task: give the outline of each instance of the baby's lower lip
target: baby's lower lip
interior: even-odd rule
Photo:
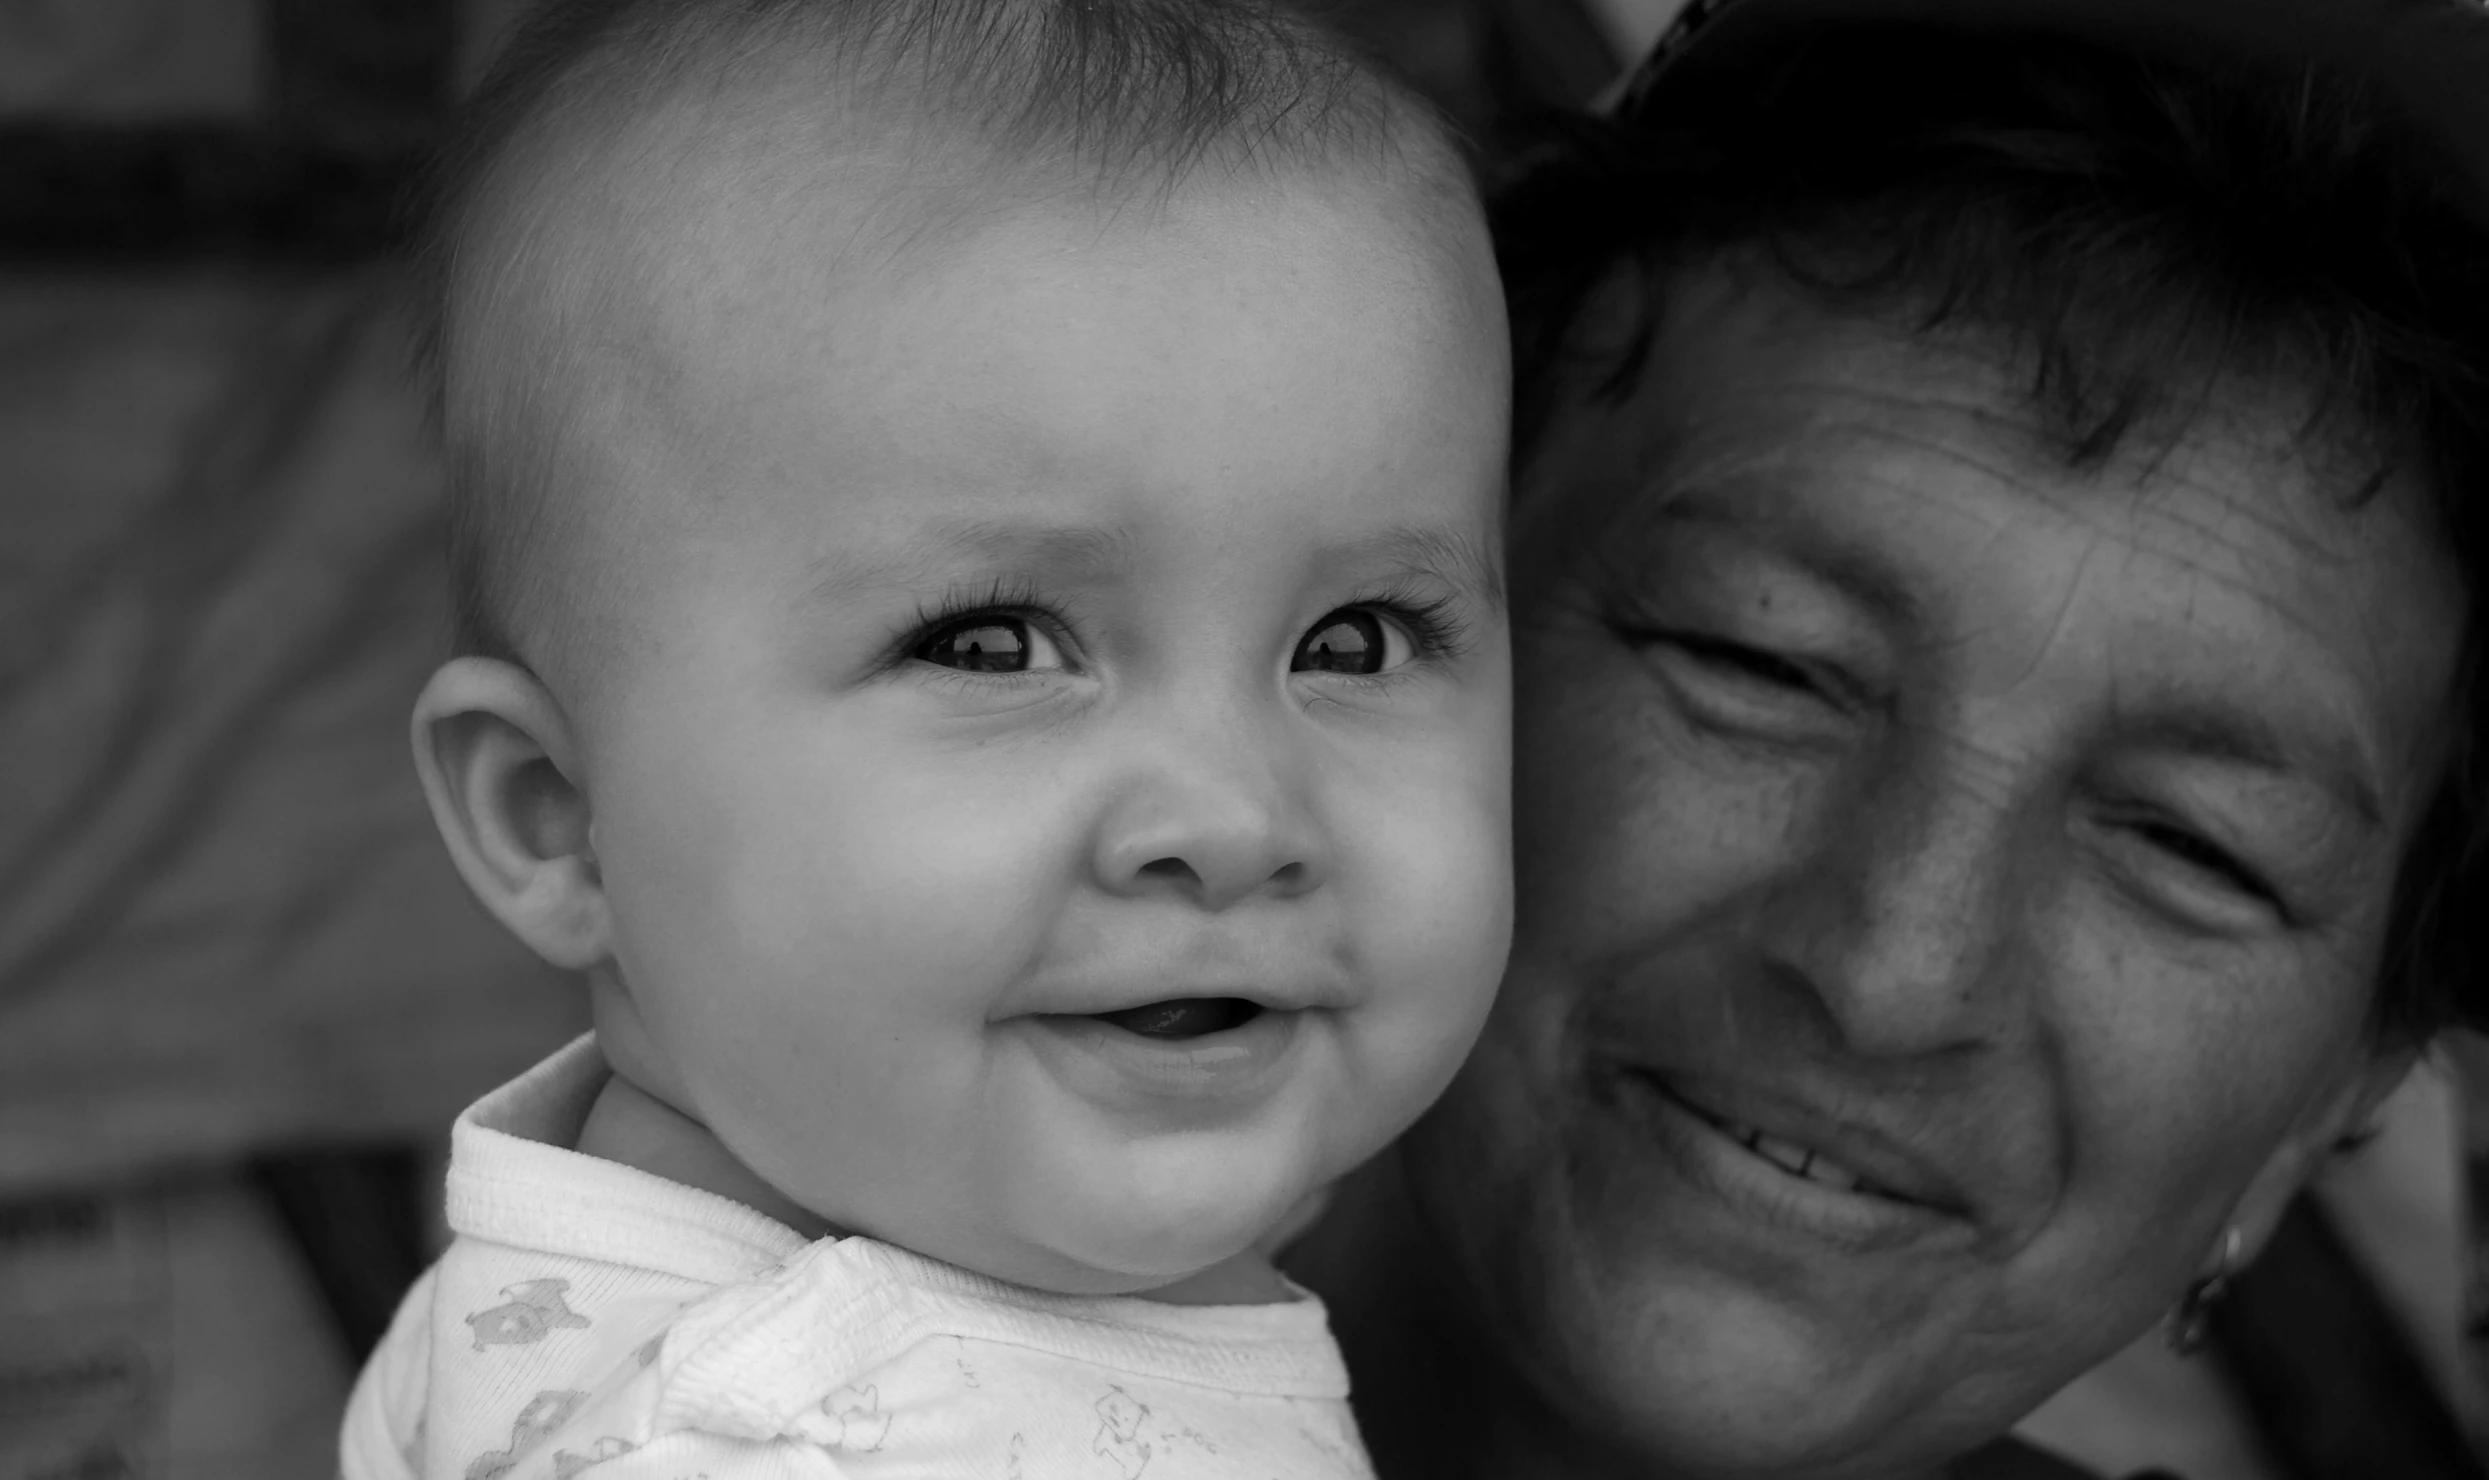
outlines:
[[[1017,1019],[1036,1054],[1076,1094],[1111,1108],[1159,1113],[1224,1112],[1260,1100],[1281,1077],[1299,1037],[1305,1012],[1201,1005],[1233,999],[1180,999],[1182,1005],[1163,1003],[1098,1015],[1040,1015]]]

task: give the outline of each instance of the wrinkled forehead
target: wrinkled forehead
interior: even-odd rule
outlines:
[[[2382,560],[2451,569],[2416,468],[2374,439],[2328,388],[2308,383],[2288,363],[2260,355],[2240,366],[2174,367],[2171,393],[2096,440],[2048,400],[2035,354],[2010,331],[1963,320],[1930,329],[1910,301],[1870,309],[1833,306],[1756,261],[1715,260],[1653,274],[1633,265],[1616,271],[1581,314],[1570,379],[1560,390],[1545,434],[1524,451],[1520,493],[1527,506],[1569,499],[1566,521],[1579,520],[1585,496],[1627,519],[1663,516],[1665,487],[1717,457],[1776,459],[1804,447],[1820,458],[1865,462],[1898,445],[1994,472],[2040,501],[2079,502],[2160,481],[2183,487],[2197,470],[2233,472],[2217,499],[2276,538],[2277,548],[2320,565]]]
[[[2033,401],[2029,371],[2003,339],[1838,312],[1775,280],[1711,270],[1675,282],[1631,389],[1602,397],[1591,380],[1554,416],[1522,469],[1513,537],[1522,590],[1669,568],[1673,548],[1720,538],[1806,574],[1931,667],[1956,665],[1975,644],[1993,652],[2005,680],[2097,638],[2088,672],[2102,694],[2130,685],[2118,707],[2143,712],[2142,679],[2153,674],[2188,698],[2230,692],[2251,710],[2327,709],[2347,722],[2402,804],[2442,763],[2465,610],[2460,573],[2415,476],[2312,434],[2304,389],[2257,382],[2219,384],[2185,417],[2139,431],[2097,465],[2079,462]],[[2069,605],[2080,590],[2128,590],[2109,607]],[[2028,636],[2027,652],[2002,638],[2017,626]]]

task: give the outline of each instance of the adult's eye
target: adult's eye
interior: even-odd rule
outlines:
[[[1808,746],[1840,742],[1873,712],[1858,685],[1836,667],[1696,630],[1671,627],[1622,632],[1663,684],[1677,712],[1696,727],[1735,741]]]
[[[1815,691],[1819,684],[1805,667],[1768,651],[1699,633],[1671,631],[1661,639],[1704,667],[1736,678],[1794,690]]]
[[[1396,623],[1369,609],[1351,606],[1330,612],[1314,624],[1302,637],[1291,660],[1291,671],[1373,675],[1404,665],[1413,654],[1412,642]]]
[[[987,673],[1013,673],[1057,669],[1066,666],[1059,648],[1039,627],[1021,618],[1002,614],[982,614],[953,621],[940,627],[913,651],[917,660],[964,672]]]
[[[2148,844],[2192,873],[2227,890],[2277,909],[2281,904],[2277,893],[2257,874],[2220,847],[2191,832],[2171,826],[2147,823],[2138,826],[2137,832]]]

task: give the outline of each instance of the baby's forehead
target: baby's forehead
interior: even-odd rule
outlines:
[[[1013,169],[978,142],[899,119],[864,127],[821,116],[818,100],[759,88],[736,105],[660,103],[622,121],[586,117],[513,154],[504,177],[478,200],[469,263],[451,311],[482,408],[555,412],[581,393],[622,394],[659,406],[725,384],[766,397],[775,363],[809,361],[871,334],[870,351],[905,357],[910,323],[897,304],[936,318],[965,303],[919,292],[980,253],[981,270],[1038,278],[1094,259],[1199,257],[1229,231],[1283,222],[1362,235],[1356,255],[1466,282],[1460,311],[1486,312],[1497,291],[1475,199],[1435,170],[1393,176],[1346,159],[1275,170],[1200,169],[1169,181],[1103,181],[1075,170]],[[1318,275],[1328,264],[1309,250],[1301,270]],[[998,319],[997,337],[1025,331]]]
[[[1227,347],[1200,343],[1188,331],[1248,303],[1240,331],[1311,301],[1333,304],[1345,342],[1295,368],[1306,382],[1357,372],[1356,324],[1384,302],[1453,334],[1497,316],[1497,288],[1481,231],[1444,231],[1425,208],[1392,203],[1358,181],[1310,176],[1281,182],[1199,181],[1140,206],[1053,196],[926,200],[867,184],[799,199],[715,190],[670,204],[627,203],[635,218],[576,222],[498,335],[507,352],[498,370],[536,375],[531,393],[579,430],[654,434],[678,441],[735,441],[790,416],[837,428],[842,406],[819,403],[824,387],[859,378],[938,399],[969,379],[1019,374],[1023,401],[1053,404],[1100,394],[1123,359],[1157,355],[1172,376],[1216,364]],[[1235,243],[1257,239],[1267,255],[1240,262]]]
[[[803,74],[757,71],[722,89],[612,89],[593,106],[560,114],[516,139],[470,197],[445,305],[446,423],[471,456],[498,464],[491,482],[521,493],[496,520],[530,552],[513,567],[555,563],[557,583],[643,559],[681,527],[741,498],[731,483],[637,475],[650,455],[690,464],[812,410],[801,403],[824,358],[836,354],[905,363],[924,327],[967,310],[937,290],[962,257],[1018,232],[1027,250],[984,258],[999,272],[1038,272],[1112,251],[1161,262],[1198,247],[1204,218],[1259,225],[1354,221],[1365,259],[1453,264],[1466,285],[1429,303],[1427,314],[1476,317],[1500,311],[1474,194],[1449,151],[1393,150],[1310,155],[1280,164],[1203,161],[1188,171],[1099,172],[1094,160],[1006,152],[923,103],[802,87]],[[1028,350],[1024,325],[985,326],[1004,347]]]
[[[1439,118],[1331,41],[1263,24],[1239,29],[1212,4],[1191,24],[1115,34],[1118,4],[996,4],[991,40],[937,25],[922,45],[835,21],[835,11],[789,13],[782,25],[690,32],[678,58],[591,52],[519,116],[450,214],[452,297],[491,297],[496,275],[525,280],[533,269],[598,278],[599,260],[640,253],[626,273],[601,275],[607,288],[625,288],[683,263],[760,258],[792,237],[819,268],[922,255],[983,217],[1041,201],[1085,200],[1102,217],[1126,218],[1202,181],[1321,173],[1358,176],[1369,189],[1430,196],[1446,236],[1459,237],[1480,212],[1466,167]],[[541,300],[540,285],[527,284],[516,309]]]
[[[661,252],[662,292],[620,245],[601,269],[624,284],[603,298],[587,293],[557,352],[545,336],[507,335],[513,355],[543,361],[544,378],[527,385],[569,560],[605,590],[644,584],[679,551],[761,536],[744,554],[780,569],[790,551],[895,550],[884,571],[915,572],[930,545],[946,553],[932,565],[1103,576],[1099,548],[1137,556],[1152,529],[1219,530],[1223,517],[1187,507],[1188,489],[1222,477],[1232,489],[1345,485],[1428,453],[1439,433],[1378,435],[1369,430],[1439,399],[1482,425],[1499,417],[1505,393],[1491,270],[1477,263],[1467,276],[1427,268],[1427,248],[1391,239],[1419,232],[1348,182],[1309,179],[1254,193],[1200,184],[1146,212],[1110,214],[1059,204],[1003,212],[904,257],[828,266],[775,216],[701,218],[701,261]],[[1415,500],[1393,517],[1397,526],[1491,528],[1499,451],[1474,465],[1446,457],[1439,501]],[[938,532],[1028,530],[1012,551],[954,549]],[[1299,458],[1307,442],[1339,449],[1327,469]],[[1377,553],[1361,534],[1306,546]],[[582,262],[568,289],[594,278]]]
[[[453,472],[450,519],[464,643],[522,653],[538,607],[569,604],[578,532],[617,526],[649,511],[619,507],[615,463],[633,449],[725,442],[784,395],[769,348],[795,335],[854,342],[859,324],[822,306],[861,285],[919,282],[990,220],[1048,198],[1090,208],[1090,230],[1131,221],[1207,178],[1354,176],[1371,194],[1409,207],[1372,254],[1455,262],[1469,286],[1436,296],[1428,315],[1469,323],[1500,314],[1474,188],[1442,121],[1317,20],[1260,0],[873,0],[873,4],[755,5],[707,0],[605,0],[546,9],[523,29],[469,105],[440,173],[419,266]],[[677,517],[705,497],[684,480],[664,480],[660,511]]]

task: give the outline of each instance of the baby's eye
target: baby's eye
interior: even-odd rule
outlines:
[[[1368,608],[1346,607],[1329,613],[1313,625],[1299,642],[1291,663],[1291,671],[1372,675],[1402,666],[1413,656],[1413,646],[1407,634],[1395,623]]]
[[[918,660],[955,670],[983,673],[1014,673],[1065,668],[1060,648],[1039,627],[1019,617],[989,613],[958,619],[939,628],[913,651]]]

